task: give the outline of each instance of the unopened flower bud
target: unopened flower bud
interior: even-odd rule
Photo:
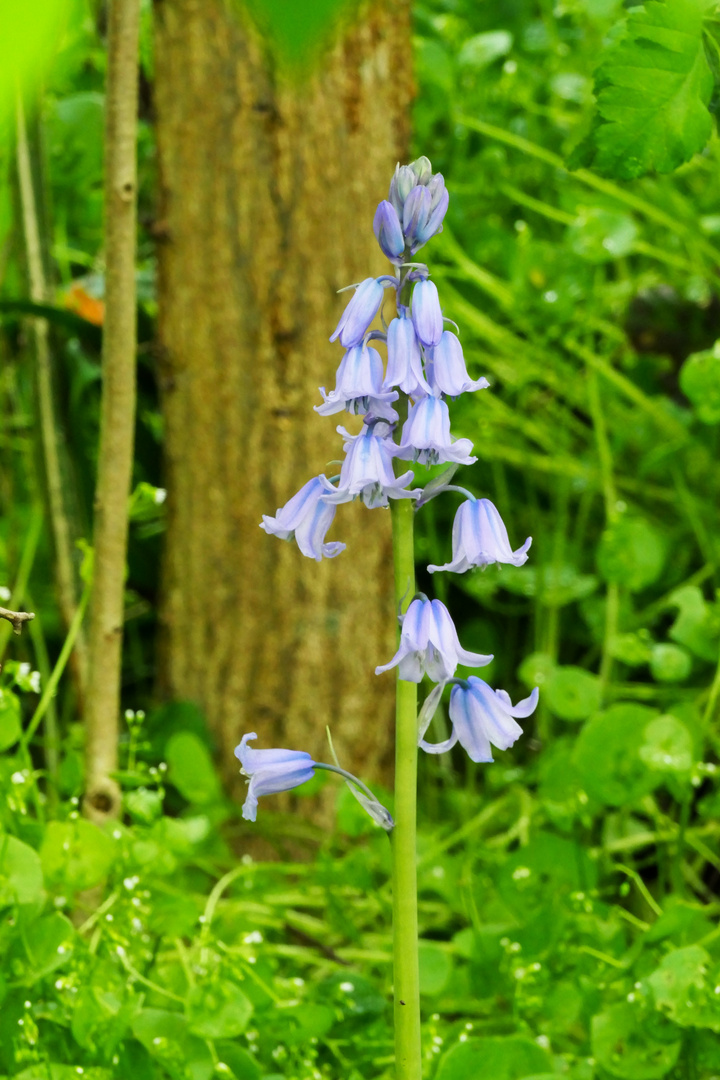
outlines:
[[[381,249],[388,259],[397,263],[401,262],[405,247],[405,242],[403,232],[398,215],[395,208],[391,202],[384,200],[377,207],[373,223],[374,232]]]

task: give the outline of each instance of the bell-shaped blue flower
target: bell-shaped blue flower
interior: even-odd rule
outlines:
[[[468,438],[452,439],[450,432],[450,421],[447,403],[440,398],[430,395],[410,406],[407,419],[403,427],[401,441],[396,451],[397,457],[416,461],[430,465],[449,462],[465,465],[473,464],[478,459],[470,454],[474,445]]]
[[[373,278],[367,278],[358,285],[335,330],[329,340],[334,341],[339,337],[340,341],[344,348],[348,349],[360,343],[378,311],[383,298],[384,288],[383,281]]]
[[[426,186],[418,186],[412,189],[404,203],[403,214],[403,230],[406,246],[412,256],[433,236],[442,231],[442,223],[449,204],[449,195],[445,187],[442,175],[437,173]]]
[[[375,235],[381,249],[388,259],[397,265],[402,261],[405,249],[405,240],[399,217],[395,208],[391,202],[384,200],[378,206],[374,217],[373,226]]]
[[[444,330],[438,344],[434,348],[426,350],[426,359],[427,379],[434,393],[454,397],[466,392],[472,392],[489,387],[489,382],[483,376],[477,380],[471,380],[467,372],[461,344],[458,338],[453,332]]]
[[[319,388],[324,401],[323,405],[315,406],[315,411],[324,416],[332,415],[345,409],[352,414],[365,414],[369,412],[390,422],[395,422],[399,418],[390,403],[398,398],[398,393],[383,387],[384,368],[381,356],[374,348],[366,345],[357,345],[346,351],[337,370],[335,391],[328,395],[323,387]]]
[[[388,498],[416,498],[420,493],[420,489],[408,491],[406,485],[414,480],[413,472],[409,471],[396,478],[393,469],[393,458],[395,454],[395,445],[389,436],[390,432],[389,426],[383,422],[364,427],[359,435],[353,436],[340,426],[337,430],[346,440],[343,448],[346,454],[342,467],[337,489],[325,479],[326,494],[322,498],[330,504],[345,503],[359,496],[368,508],[388,507]]]
[[[453,728],[450,738],[441,743],[431,744],[420,738],[419,745],[425,751],[436,754],[446,752],[459,741],[473,762],[493,762],[491,745],[503,751],[511,747],[523,733],[515,718],[527,718],[535,710],[538,700],[538,687],[534,689],[529,697],[513,706],[509,695],[503,690],[494,690],[479,677],[471,676],[466,680],[457,680],[451,691],[449,713]]]
[[[446,607],[440,601],[417,598],[411,602],[402,620],[401,638],[398,650],[390,662],[376,668],[376,675],[398,666],[400,680],[419,683],[425,672],[434,682],[445,682],[452,677],[459,663],[473,667],[481,667],[490,663],[494,656],[472,653],[461,647],[453,621]]]
[[[281,792],[290,790],[304,783],[313,777],[315,763],[307,752],[282,749],[256,750],[247,745],[249,741],[257,738],[255,732],[243,735],[241,742],[234,752],[236,757],[241,761],[241,773],[250,779],[247,796],[242,809],[242,815],[245,820],[255,821],[259,796]]]
[[[405,202],[413,188],[419,185],[426,186],[432,178],[432,167],[428,157],[422,156],[411,164],[404,166],[397,165],[395,173],[390,183],[389,198],[397,213],[399,220],[403,220]]]
[[[385,388],[397,386],[410,397],[416,398],[432,394],[432,389],[426,380],[424,375],[420,348],[412,320],[405,315],[391,320],[387,332],[387,349],[388,355],[387,370],[383,384]]]
[[[428,279],[416,282],[413,290],[411,307],[412,319],[418,339],[426,347],[433,347],[440,343],[443,331],[443,319],[439,301],[437,288],[433,282]]]
[[[323,557],[333,558],[346,548],[346,544],[339,542],[324,542],[324,538],[334,518],[336,508],[325,501],[324,497],[329,487],[334,490],[325,476],[321,475],[310,480],[294,495],[284,507],[277,510],[275,517],[264,515],[260,527],[269,534],[275,535],[284,540],[295,540],[303,555],[320,561]]]
[[[452,561],[441,566],[433,565],[428,566],[428,572],[445,571],[463,573],[473,567],[484,567],[493,563],[505,563],[520,567],[527,561],[532,538],[528,537],[522,547],[513,552],[511,548],[506,527],[495,505],[489,499],[469,499],[461,504],[455,516],[452,532]]]

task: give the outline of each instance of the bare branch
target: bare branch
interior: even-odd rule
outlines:
[[[19,635],[22,630],[23,624],[35,618],[35,614],[33,613],[11,611],[0,606],[0,617],[9,621],[12,625],[14,633]]]

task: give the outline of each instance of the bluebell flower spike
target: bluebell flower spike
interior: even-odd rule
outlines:
[[[526,718],[532,714],[537,706],[539,693],[536,686],[529,697],[513,705],[509,696],[504,690],[494,690],[483,680],[476,676],[471,676],[465,680],[456,680],[451,690],[449,713],[453,728],[450,738],[441,743],[431,744],[420,738],[419,746],[427,752],[437,754],[446,752],[459,742],[473,762],[493,762],[492,747],[505,750],[512,746],[523,733],[515,718]]]
[[[256,821],[258,796],[288,791],[304,783],[314,776],[315,763],[307,752],[282,749],[257,750],[247,744],[258,736],[254,733],[243,735],[241,742],[234,751],[236,757],[241,761],[241,773],[249,779],[248,793],[242,809],[243,818],[250,821]]]
[[[347,547],[343,542],[325,542],[325,537],[335,517],[335,506],[325,501],[328,488],[335,490],[323,474],[307,482],[283,507],[278,509],[275,516],[264,515],[260,527],[267,533],[285,540],[294,539],[302,554],[319,562],[323,558],[334,558]]]
[[[410,604],[402,622],[400,645],[395,655],[387,664],[376,667],[375,671],[378,675],[398,666],[399,678],[406,681],[419,683],[425,673],[434,683],[448,681],[454,674],[458,664],[474,667],[484,667],[492,661],[493,655],[476,654],[464,649],[460,644],[455,626],[447,609],[441,601],[416,598]]]
[[[452,532],[452,561],[443,565],[428,565],[428,572],[449,571],[461,574],[474,567],[484,568],[493,563],[504,563],[520,567],[527,561],[532,538],[527,538],[524,544],[514,552],[511,548],[507,530],[498,511],[489,499],[469,499],[461,504],[455,516]]]

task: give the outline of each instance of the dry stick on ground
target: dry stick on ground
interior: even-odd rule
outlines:
[[[22,630],[24,623],[34,619],[35,613],[20,612],[12,611],[0,606],[0,618],[8,620],[12,625],[13,630],[15,634],[20,634]]]
[[[86,789],[83,811],[98,824],[119,814],[120,790],[110,774],[116,769],[124,604],[124,584],[128,528],[127,509],[132,470],[135,405],[136,301],[135,282],[136,222],[136,161],[139,0],[111,0],[109,13],[105,146],[105,221],[106,299],[102,361],[103,380],[100,440],[94,522],[94,565],[86,720]]]
[[[48,504],[55,556],[55,572],[61,616],[66,629],[71,625],[77,606],[71,532],[63,494],[63,483],[53,399],[50,349],[48,338],[48,325],[46,319],[34,318],[32,324],[35,341],[37,395],[40,430]],[[17,165],[30,293],[33,303],[44,304],[48,301],[47,287],[43,265],[40,236],[25,117],[21,97],[17,96]],[[86,645],[83,635],[78,635],[75,644],[73,669],[78,692],[82,699],[86,670]]]

